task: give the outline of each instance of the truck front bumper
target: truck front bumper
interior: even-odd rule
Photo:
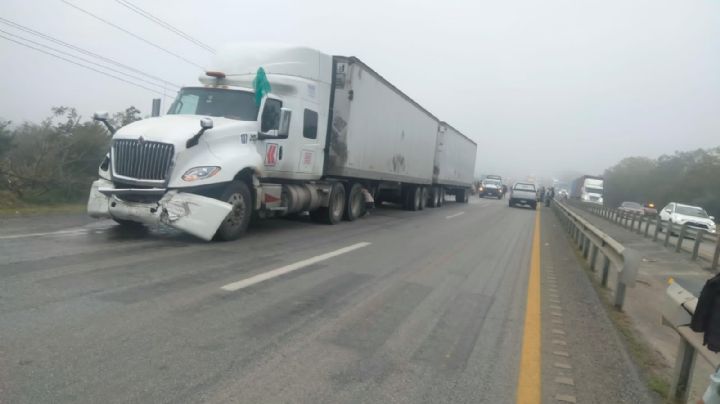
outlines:
[[[232,205],[215,199],[177,190],[153,189],[117,189],[110,181],[99,179],[92,184],[87,207],[88,213],[91,217],[102,218],[112,218],[137,222],[152,225],[161,223],[208,241],[212,239],[219,227],[232,209]],[[121,199],[122,194],[159,194],[163,196],[156,202],[148,203],[132,202]]]

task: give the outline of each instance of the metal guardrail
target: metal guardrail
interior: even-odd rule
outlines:
[[[662,242],[665,247],[671,247],[677,252],[685,251],[691,254],[691,260],[704,259],[710,262],[710,269],[717,272],[720,259],[720,236],[712,234],[705,230],[690,228],[687,224],[679,225],[668,222],[663,222],[658,215],[652,217],[637,213],[631,213],[611,208],[586,204],[574,204],[572,205],[606,219],[619,225],[653,240]],[[701,253],[701,245],[706,242],[714,246],[714,252],[710,257]],[[694,238],[691,250],[687,250],[683,248],[687,238]],[[677,235],[674,245],[670,245],[672,235]],[[660,233],[664,231],[664,236],[660,237]]]
[[[565,229],[581,251],[583,257],[587,259],[591,269],[595,271],[598,259],[602,258],[602,267],[601,286],[607,287],[610,269],[614,268],[618,272],[614,303],[617,309],[622,310],[625,297],[626,288],[635,286],[640,260],[639,252],[626,248],[580,216],[573,212],[561,202],[556,200],[552,202],[552,207]]]
[[[697,298],[684,288],[671,280],[666,292],[666,298],[662,312],[663,324],[667,325],[674,329],[680,337],[678,350],[673,370],[670,392],[670,398],[684,403],[688,401],[693,374],[698,354],[709,364],[714,368],[720,367],[720,357],[703,346],[703,335],[690,330],[689,324],[697,303]]]

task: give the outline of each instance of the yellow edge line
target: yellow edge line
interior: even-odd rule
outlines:
[[[535,220],[529,275],[526,310],[524,324],[523,339],[518,381],[516,404],[541,404],[541,308],[540,275],[540,213],[538,209]]]

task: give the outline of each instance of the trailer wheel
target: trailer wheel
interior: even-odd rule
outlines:
[[[234,240],[240,238],[246,231],[250,221],[252,213],[252,197],[249,188],[245,182],[236,180],[230,183],[224,191],[220,199],[232,205],[232,209],[217,231],[214,237],[215,240],[226,241]]]
[[[410,198],[409,198],[411,203],[410,208],[410,210],[415,211],[416,211],[420,210],[421,198],[422,194],[422,190],[420,186],[414,186],[411,191],[410,194]]]
[[[437,188],[435,187],[431,187],[429,192],[429,196],[427,200],[427,207],[433,208],[437,207]]]
[[[461,190],[456,191],[455,195],[456,197],[456,202],[462,203],[466,203],[468,202],[467,191],[463,189]]]
[[[329,224],[337,224],[342,220],[345,208],[345,187],[340,183],[334,183],[332,186],[329,198],[328,207],[322,207],[310,212],[310,216],[314,221]]]
[[[440,189],[439,187],[438,197],[438,201],[437,206],[440,207],[444,206],[445,198],[445,189],[441,187]]]
[[[424,210],[425,207],[427,202],[428,194],[427,187],[419,187],[420,189],[420,193],[419,210]]]
[[[346,194],[347,196],[345,206],[344,219],[348,221],[353,221],[365,214],[365,205],[364,196],[362,192],[362,186],[358,183],[352,183],[345,187]]]

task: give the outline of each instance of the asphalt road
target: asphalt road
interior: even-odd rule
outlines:
[[[208,244],[162,228],[128,234],[109,221],[92,221],[82,216],[22,218],[5,221],[0,228],[0,403],[194,402],[293,403],[382,402],[417,403],[462,402],[515,403],[535,214],[534,210],[509,208],[506,201],[472,199],[470,204],[447,203],[444,207],[411,213],[387,206],[356,222],[327,227],[304,220],[265,220],[254,226],[242,241]],[[575,266],[566,256],[563,261],[573,275]],[[564,320],[572,325],[572,309]],[[607,357],[605,345],[596,354]]]

